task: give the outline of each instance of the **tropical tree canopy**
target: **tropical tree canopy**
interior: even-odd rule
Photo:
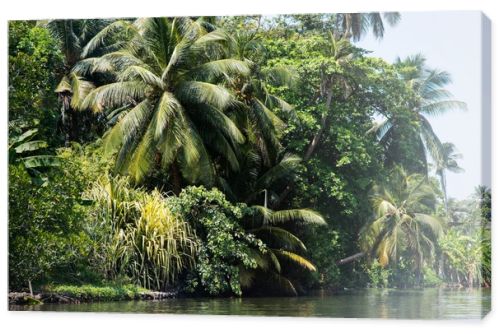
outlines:
[[[401,149],[411,149],[421,162],[420,167],[406,165],[404,166],[413,171],[428,173],[427,160],[428,155],[437,163],[445,160],[443,145],[431,126],[428,117],[442,114],[451,110],[466,110],[466,103],[452,99],[452,94],[444,88],[451,80],[450,74],[445,71],[430,68],[425,64],[426,60],[423,55],[418,54],[402,60],[398,58],[395,64],[399,74],[414,95],[407,103],[406,108],[408,115],[401,117],[401,115],[388,116],[371,130],[377,133],[381,143],[386,150],[389,164],[405,163],[401,159]]]
[[[130,38],[121,49],[98,58],[90,58],[80,63],[76,72],[86,74],[98,71],[112,74],[115,80],[92,91],[83,102],[83,106],[98,112],[106,112],[113,125],[104,138],[104,145],[108,154],[117,150],[116,170],[131,176],[135,182],[140,182],[156,167],[170,175],[178,192],[180,184],[179,169],[188,182],[199,182],[209,185],[214,183],[214,167],[211,161],[219,155],[232,170],[240,169],[236,154],[239,145],[244,139],[240,131],[225,112],[236,100],[224,84],[223,78],[233,75],[249,75],[248,64],[244,61],[224,57],[224,44],[229,40],[223,31],[215,30],[208,33],[200,20],[194,21],[188,18],[153,18],[136,20],[132,23],[120,21],[114,23],[93,38],[88,48],[97,47],[112,27],[125,29]]]

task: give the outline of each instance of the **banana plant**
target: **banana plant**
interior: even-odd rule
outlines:
[[[34,139],[38,132],[38,129],[34,128],[26,131],[19,135],[11,137],[9,140],[9,164],[15,164],[19,163],[24,166],[32,178],[32,182],[38,185],[45,186],[49,179],[43,174],[43,170],[46,168],[60,165],[60,159],[54,155],[42,154],[40,151],[48,147],[47,142]]]

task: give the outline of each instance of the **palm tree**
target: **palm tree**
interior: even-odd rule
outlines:
[[[408,102],[407,107],[411,119],[395,116],[389,117],[374,126],[370,131],[376,131],[381,144],[385,149],[389,165],[400,164],[401,156],[408,155],[408,149],[399,148],[407,144],[413,147],[423,165],[421,169],[410,166],[403,167],[428,174],[427,153],[435,162],[444,161],[443,150],[443,145],[433,129],[427,117],[441,114],[451,110],[466,110],[466,103],[452,99],[452,94],[443,87],[452,81],[449,73],[441,70],[428,68],[425,64],[425,56],[418,54],[402,60],[398,58],[395,65],[399,72],[401,77],[415,96],[414,100]],[[405,139],[407,143],[402,143]]]
[[[401,15],[397,12],[388,12],[384,13],[374,12],[369,13],[345,13],[337,14],[337,31],[341,32],[344,39],[352,39],[354,41],[359,41],[364,34],[370,29],[375,37],[379,39],[383,37],[385,31],[384,20],[391,26],[395,26],[401,19]]]
[[[384,267],[390,262],[397,263],[402,256],[406,256],[412,262],[418,285],[421,281],[422,269],[426,260],[432,257],[438,239],[442,232],[443,225],[440,219],[433,214],[436,198],[434,190],[422,175],[415,174],[409,175],[401,168],[396,168],[391,175],[391,179],[388,184],[381,186],[376,185],[373,190],[372,200],[374,213],[374,219],[364,226],[360,234],[361,247],[365,253],[378,258],[378,262]]]
[[[251,208],[253,212],[253,218],[244,224],[247,232],[254,235],[266,244],[266,251],[262,253],[253,250],[251,254],[257,264],[257,268],[253,270],[242,268],[240,274],[240,279],[243,287],[251,287],[256,281],[263,279],[276,285],[282,291],[292,295],[297,295],[297,290],[292,281],[283,274],[283,269],[287,266],[299,267],[311,271],[316,271],[315,265],[298,253],[305,252],[307,249],[303,242],[286,227],[293,227],[293,224],[314,225],[325,225],[326,223],[323,217],[318,213],[312,210],[306,209],[295,209],[276,211],[270,210],[265,206],[253,205]]]
[[[446,170],[456,173],[462,172],[463,170],[458,164],[456,160],[462,158],[462,154],[456,153],[456,148],[454,144],[446,142],[442,144],[442,153],[440,158],[437,162],[436,167],[436,174],[439,176],[443,193],[444,199],[444,203],[446,212],[448,212],[448,202],[446,176]]]
[[[65,145],[68,146],[69,142],[78,138],[82,125],[80,121],[79,113],[85,111],[80,108],[81,102],[94,86],[93,83],[78,75],[72,71],[73,67],[81,60],[90,55],[85,50],[88,43],[98,32],[111,22],[110,20],[96,19],[86,19],[82,20],[51,20],[47,23],[47,27],[53,36],[59,43],[62,52],[64,56],[64,71],[61,79],[55,91],[58,95],[61,102],[61,122],[65,138]]]
[[[279,291],[292,295],[297,295],[297,289],[291,279],[286,276],[286,268],[301,268],[311,271],[316,271],[316,267],[308,260],[301,255],[307,250],[304,244],[291,230],[302,225],[325,225],[326,223],[323,217],[315,211],[308,209],[293,209],[274,211],[268,208],[279,198],[276,192],[278,184],[286,182],[293,176],[302,160],[297,156],[289,154],[284,154],[280,157],[275,165],[269,167],[264,164],[260,151],[245,143],[240,161],[241,169],[227,180],[220,177],[220,186],[228,198],[235,202],[244,202],[248,204],[253,213],[252,218],[243,222],[246,231],[254,235],[266,244],[266,252],[262,253],[250,250],[251,254],[258,266],[255,270],[240,268],[240,279],[243,287],[249,288],[257,282],[265,281],[277,287]],[[264,206],[256,204],[263,200]]]
[[[238,127],[242,129],[249,145],[253,149],[257,150],[264,164],[269,167],[276,164],[282,148],[278,138],[284,128],[284,121],[275,113],[278,111],[286,115],[292,112],[292,106],[285,101],[269,91],[269,87],[293,87],[296,81],[296,73],[286,66],[276,66],[264,69],[259,66],[257,59],[261,55],[262,46],[257,37],[260,25],[260,18],[257,29],[249,31],[238,31],[232,35],[231,56],[248,64],[250,69],[250,75],[246,77],[234,77],[228,82],[235,92],[239,102],[233,110]]]
[[[119,21],[114,23],[93,38],[89,46],[90,51],[101,45],[106,36],[118,29],[129,36],[127,43],[120,49],[97,58],[89,58],[79,64],[79,70],[83,72],[101,72],[110,73],[116,78],[115,82],[100,87],[92,91],[84,101],[83,105],[97,112],[108,111],[108,116],[114,124],[104,137],[105,152],[117,152],[116,171],[129,174],[136,183],[141,182],[155,167],[168,173],[175,193],[180,193],[182,177],[188,182],[209,185],[214,183],[214,167],[212,157],[220,157],[218,164],[224,163],[232,170],[239,170],[237,155],[238,145],[244,141],[244,137],[233,121],[225,114],[225,110],[235,102],[233,95],[221,83],[223,78],[229,78],[233,75],[245,76],[249,74],[248,65],[243,61],[224,57],[224,45],[229,38],[223,31],[215,30],[207,33],[201,19],[194,21],[188,18],[140,18],[133,22]]]

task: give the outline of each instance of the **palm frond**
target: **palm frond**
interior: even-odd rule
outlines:
[[[321,225],[326,225],[326,222],[322,216],[317,212],[313,210],[309,209],[290,209],[288,210],[283,210],[272,212],[268,218],[269,224],[282,224],[293,221],[297,222],[301,222],[306,224]]]
[[[282,257],[287,259],[292,262],[297,264],[310,271],[316,271],[316,267],[308,260],[301,256],[295,253],[283,250],[273,249],[273,252]]]
[[[127,81],[125,82],[118,82],[112,83],[98,87],[88,94],[86,98],[82,101],[81,106],[82,109],[91,109],[95,112],[99,112],[106,108],[115,108],[124,106],[128,104],[143,100],[145,98],[148,87],[146,84],[138,81]]]
[[[182,83],[178,88],[178,93],[180,98],[188,103],[193,103],[206,104],[215,108],[224,110],[233,100],[231,93],[226,88],[222,86],[200,81],[188,81]]]
[[[440,115],[448,111],[452,110],[456,110],[467,111],[467,105],[465,102],[454,100],[445,100],[443,101],[431,102],[422,106],[420,109],[423,114],[433,116]]]
[[[277,227],[273,226],[263,226],[258,228],[247,231],[263,238],[271,238],[279,242],[281,245],[290,249],[301,249],[305,251],[306,247],[302,241],[292,233],[282,228]]]
[[[295,155],[290,154],[286,154],[280,162],[276,165],[272,167],[263,174],[259,178],[256,182],[255,190],[260,190],[268,187],[275,182],[288,176],[296,169],[302,160],[301,158]]]

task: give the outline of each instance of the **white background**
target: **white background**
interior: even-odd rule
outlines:
[[[284,318],[213,316],[195,316],[131,314],[83,314],[29,312],[7,312],[7,178],[7,149],[1,155],[0,174],[0,254],[0,333],[26,333],[87,333],[92,330],[98,333],[167,333],[171,332],[226,333],[299,333],[308,334],[324,332],[343,333],[419,333],[446,332],[455,334],[464,333],[480,333],[498,332],[500,328],[500,315],[496,287],[500,286],[498,265],[500,237],[497,217],[493,222],[493,310],[483,321],[427,321]],[[481,10],[492,20],[493,77],[492,87],[493,97],[493,129],[499,129],[500,118],[495,115],[497,102],[495,96],[500,71],[495,60],[498,55],[498,23],[500,19],[499,0],[364,0],[290,0],[286,1],[272,0],[176,0],[172,1],[160,0],[121,0],[117,1],[95,0],[72,1],[66,0],[43,1],[3,0],[0,4],[0,61],[0,130],[0,147],[7,148],[7,19],[79,18],[198,15],[314,13],[321,12],[399,11],[458,10]],[[494,172],[493,179],[494,198],[493,215],[497,213],[500,202],[495,197],[500,182]],[[493,130],[493,153],[498,145],[500,138]],[[497,154],[493,154],[493,172],[499,163]],[[464,49],[469,44],[464,40]]]

